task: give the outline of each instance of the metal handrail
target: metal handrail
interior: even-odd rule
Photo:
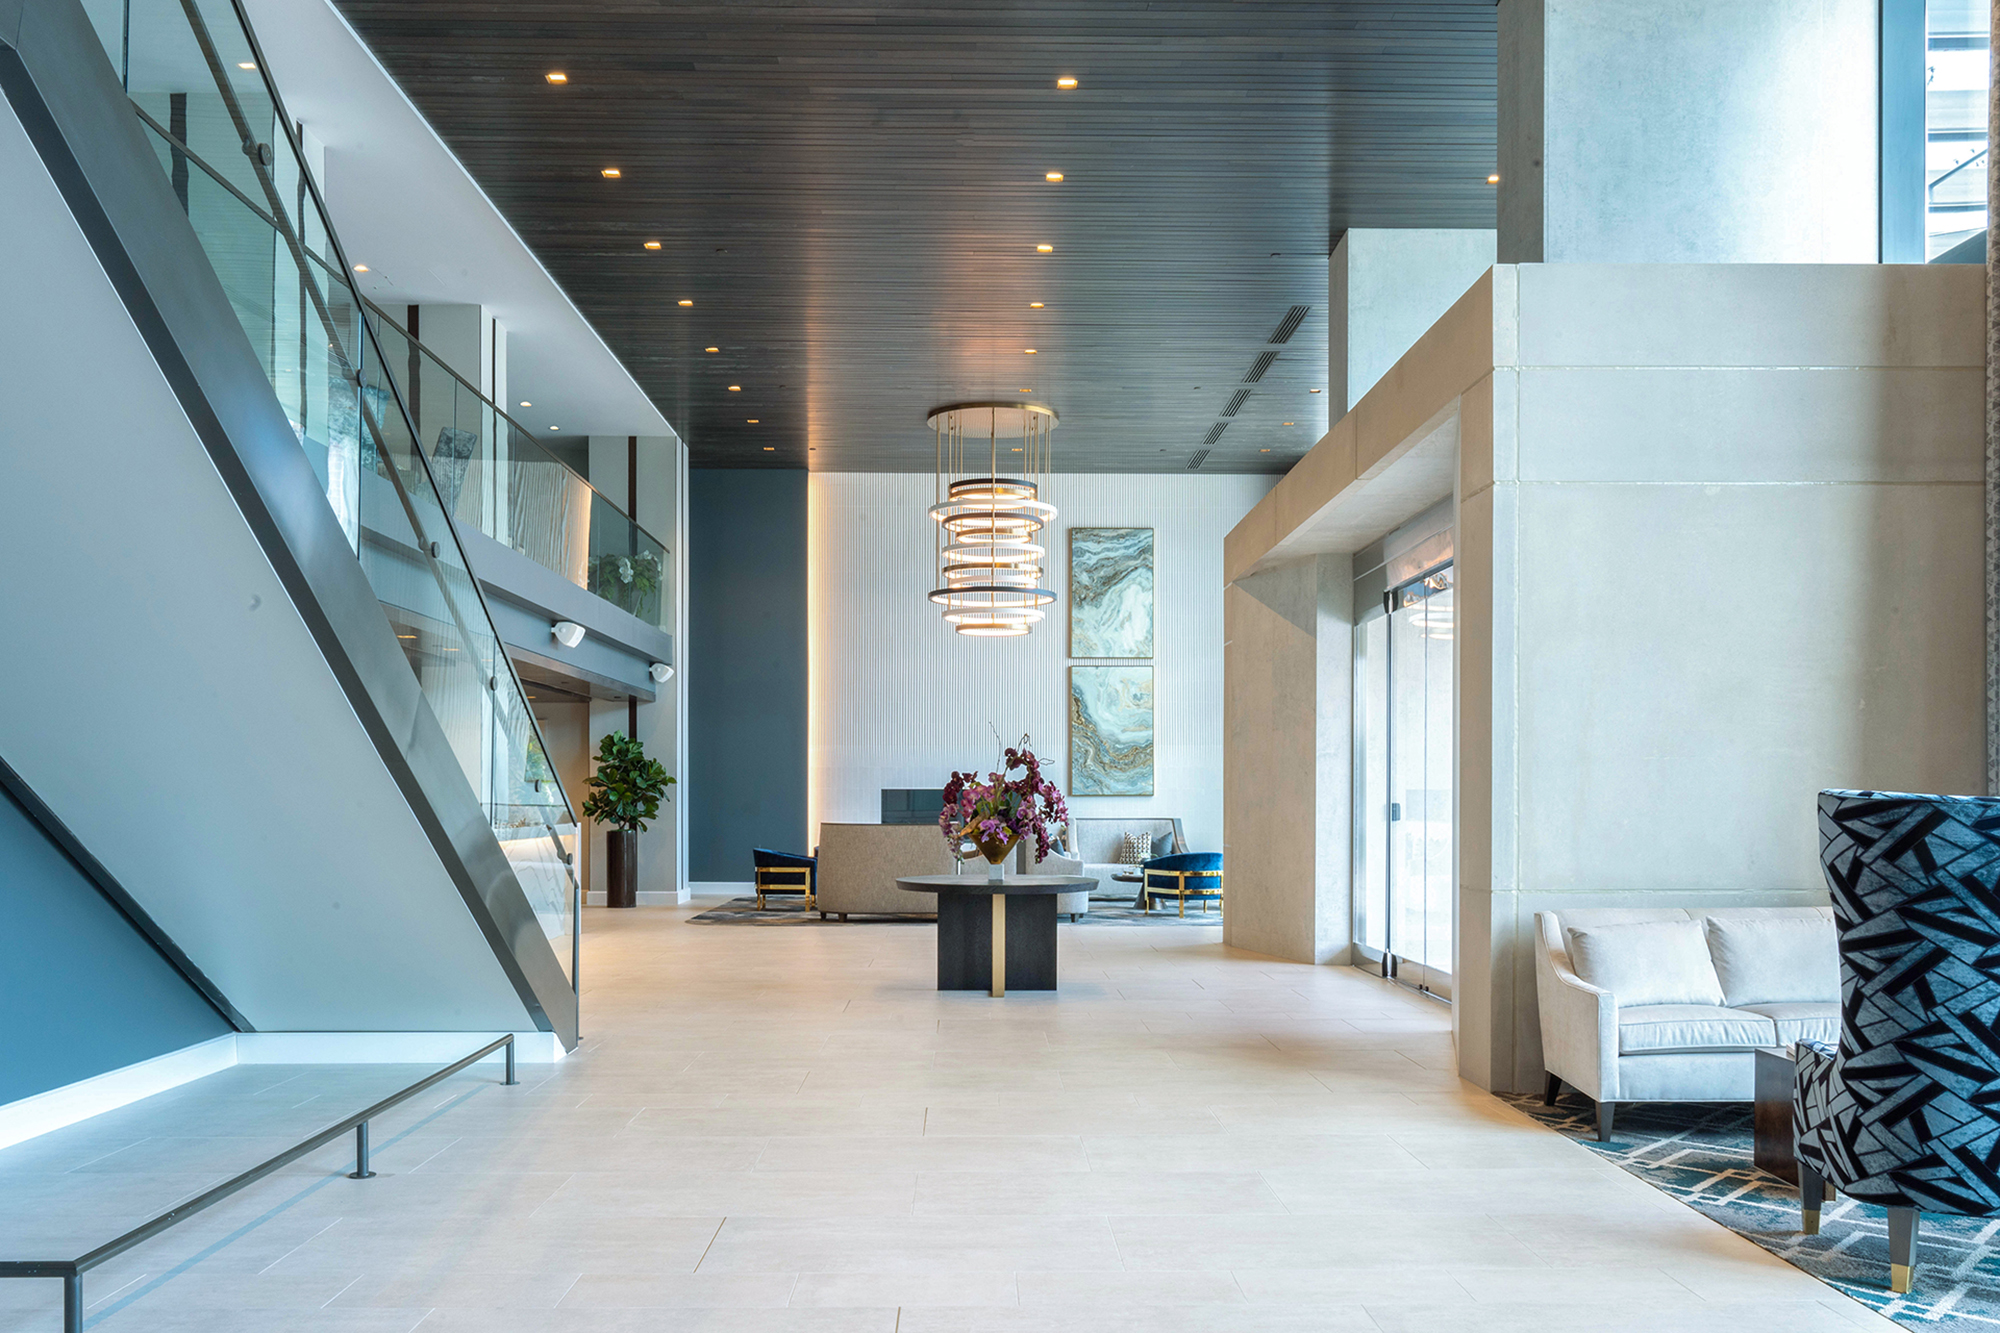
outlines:
[[[0,1261],[0,1278],[61,1278],[64,1283],[64,1333],[82,1333],[84,1326],[82,1292],[83,1274],[223,1200],[353,1130],[356,1135],[356,1170],[348,1178],[365,1179],[376,1175],[369,1168],[368,1124],[372,1119],[504,1047],[506,1054],[506,1085],[517,1085],[514,1036],[511,1032],[484,1047],[220,1185],[175,1206],[139,1226],[75,1259],[61,1260]]]
[[[487,407],[491,408],[497,418],[506,421],[518,435],[512,444],[524,443],[535,449],[540,461],[562,469],[572,481],[589,491],[617,516],[671,555],[673,550],[570,465],[538,443],[540,439],[421,340],[413,336],[381,306],[350,284],[347,289],[371,312]],[[204,175],[275,230],[284,226],[186,143],[161,124],[135,100],[130,105],[139,118],[172,149],[202,171]],[[304,250],[305,258],[317,269],[338,280],[338,270],[315,251]]]
[[[354,288],[355,293],[364,306],[482,403],[493,410],[496,418],[506,421],[519,434],[516,443],[528,443],[549,463],[562,468],[575,481],[593,494],[622,519],[670,555],[672,549],[641,524],[586,477],[540,444],[538,437],[418,338],[413,335],[381,306]]]

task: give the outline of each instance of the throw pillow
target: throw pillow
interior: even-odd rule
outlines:
[[[1158,839],[1154,854],[1161,857],[1174,855],[1178,849],[1175,844],[1175,836],[1170,830],[1161,834]]]
[[[1148,833],[1134,833],[1128,832],[1122,835],[1120,862],[1124,864],[1137,865],[1151,858],[1152,835]]]
[[[1708,917],[1705,922],[1708,944],[1718,978],[1729,1006],[1797,1002],[1840,1002],[1841,984],[1836,928],[1829,918],[1815,916],[1755,918]]]
[[[1720,1006],[1724,997],[1710,953],[1701,921],[1667,921],[1578,928],[1568,931],[1571,964],[1585,982],[1610,992],[1620,1007],[1672,1004]]]

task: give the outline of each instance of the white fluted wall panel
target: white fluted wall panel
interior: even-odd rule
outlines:
[[[1067,533],[1075,526],[1150,526],[1156,530],[1155,793],[1152,797],[1071,797],[1078,817],[1142,814],[1180,817],[1196,849],[1221,849],[1223,710],[1223,537],[1276,482],[1273,477],[1057,474],[1046,495],[1060,510],[1048,537],[1050,580],[1061,597],[1042,626],[1022,639],[972,639],[954,634],[925,596],[934,583],[934,525],[925,512],[934,497],[932,474],[813,474],[810,480],[811,726],[811,833],[822,822],[876,822],[883,788],[938,788],[953,769],[990,769],[998,758],[994,730],[1009,744],[1027,731],[1068,791],[1067,667],[1082,660],[1067,657]]]

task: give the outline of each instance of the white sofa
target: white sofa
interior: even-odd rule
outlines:
[[[1536,970],[1547,1100],[1552,1104],[1564,1083],[1598,1102],[1599,1139],[1609,1140],[1616,1103],[1751,1101],[1754,1089],[1754,1050],[1808,1040],[1839,1041],[1840,979],[1832,908],[1740,909],[1608,909],[1537,913]]]
[[[1137,883],[1120,883],[1111,878],[1114,873],[1137,870],[1136,865],[1120,861],[1122,836],[1127,832],[1153,834],[1152,855],[1159,856],[1195,850],[1187,846],[1179,818],[1132,817],[1128,818],[1072,818],[1069,827],[1069,857],[1080,863],[1081,868],[1072,872],[1096,879],[1099,884],[1091,892],[1100,897],[1130,900],[1138,897]]]

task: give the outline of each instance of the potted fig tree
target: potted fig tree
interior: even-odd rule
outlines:
[[[588,780],[590,792],[583,804],[582,814],[608,825],[606,836],[607,861],[606,902],[612,908],[636,907],[638,846],[637,837],[658,814],[661,801],[676,781],[657,760],[646,758],[642,742],[614,731],[602,737],[595,771]]]

